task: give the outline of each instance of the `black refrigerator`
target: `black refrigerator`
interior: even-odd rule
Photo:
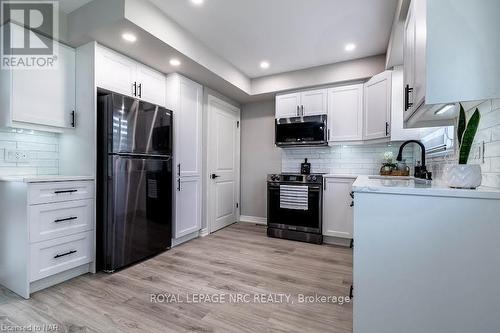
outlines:
[[[98,97],[97,180],[97,268],[109,273],[167,250],[171,245],[172,221],[172,134],[173,127],[172,111],[159,106],[114,93],[99,93]]]

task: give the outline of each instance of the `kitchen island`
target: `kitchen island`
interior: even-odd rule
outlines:
[[[500,288],[498,284],[500,280],[500,190],[488,188],[473,190],[449,189],[443,183],[417,180],[410,177],[397,179],[381,177],[359,176],[352,186],[355,197],[354,214],[354,303],[353,316],[355,333],[381,332],[388,333],[437,333],[500,332]]]

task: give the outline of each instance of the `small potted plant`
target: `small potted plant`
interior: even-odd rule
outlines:
[[[394,153],[391,151],[386,151],[383,157],[384,161],[380,170],[380,175],[384,176],[388,176],[392,174],[392,172],[396,167],[396,166],[393,162],[394,157]]]
[[[467,164],[471,150],[481,117],[479,110],[477,108],[467,123],[465,111],[463,107],[460,103],[460,109],[457,128],[458,152],[458,165],[452,165],[448,167],[445,173],[445,180],[448,186],[453,188],[470,189],[474,189],[481,185],[482,180],[481,169],[481,165],[475,165]]]

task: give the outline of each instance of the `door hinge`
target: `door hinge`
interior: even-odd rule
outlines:
[[[239,203],[236,203],[236,208],[239,208]]]
[[[237,124],[237,128],[239,128],[240,124],[240,121],[237,121],[236,126]]]

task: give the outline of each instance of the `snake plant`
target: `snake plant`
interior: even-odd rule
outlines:
[[[457,128],[457,135],[459,147],[459,164],[467,164],[476,133],[478,128],[481,116],[479,111],[477,108],[467,123],[466,117],[466,113],[461,103],[460,105],[460,109]]]

